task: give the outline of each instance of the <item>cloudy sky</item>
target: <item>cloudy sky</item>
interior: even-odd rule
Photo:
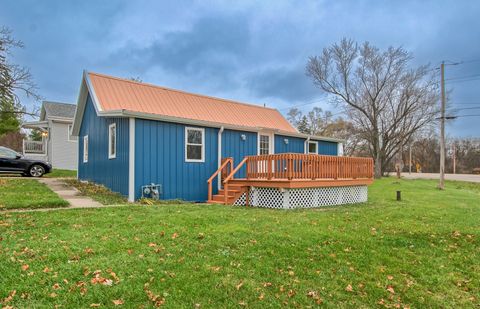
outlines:
[[[446,68],[447,88],[451,91],[451,103],[459,115],[480,115],[480,1],[284,1],[205,1],[65,1],[3,0],[0,5],[0,25],[9,26],[15,37],[25,42],[25,50],[14,50],[14,61],[30,68],[42,96],[51,101],[76,102],[83,69],[127,78],[137,77],[146,82],[179,89],[274,107],[285,113],[290,106],[300,105],[302,110],[306,111],[316,106],[332,110],[321,91],[315,88],[305,74],[305,65],[308,57],[320,53],[323,48],[346,37],[362,42],[368,41],[379,47],[402,46],[414,54],[413,65],[430,64],[434,67],[444,60],[464,63]],[[448,136],[480,136],[480,117],[462,117],[448,124]]]

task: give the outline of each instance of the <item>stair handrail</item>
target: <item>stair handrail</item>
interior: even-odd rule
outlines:
[[[212,184],[214,178],[218,176],[218,175],[229,163],[231,164],[231,168],[233,168],[233,159],[229,157],[230,158],[226,158],[224,162],[221,165],[207,181],[208,185],[208,200],[212,200],[213,191]]]
[[[234,176],[247,161],[249,157],[245,157],[230,174],[223,180],[224,188],[224,202],[226,206],[228,203],[228,192],[229,194],[228,187],[228,181],[232,179]]]

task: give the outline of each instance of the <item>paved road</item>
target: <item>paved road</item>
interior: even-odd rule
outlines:
[[[480,183],[480,175],[464,174],[445,174],[445,179],[450,180],[462,181],[471,182],[476,182]],[[402,175],[401,176],[407,179],[439,179],[439,174],[437,173],[402,173]],[[395,173],[390,173],[391,176],[395,176]]]

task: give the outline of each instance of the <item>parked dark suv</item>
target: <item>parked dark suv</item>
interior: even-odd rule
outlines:
[[[29,159],[25,158],[20,154],[11,149],[4,147],[0,146],[0,173],[14,173],[21,174],[25,176],[40,177],[47,173],[51,172],[52,168],[51,164],[47,162],[40,160]]]

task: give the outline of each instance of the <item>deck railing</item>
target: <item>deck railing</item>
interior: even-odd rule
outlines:
[[[218,176],[219,172],[220,173],[228,175],[233,168],[233,159],[231,158],[225,158],[222,162],[221,166],[217,169],[213,175],[207,180],[208,188],[208,201],[212,200],[213,190],[212,185],[214,178]]]
[[[35,141],[23,140],[23,152],[24,154],[28,153],[43,154],[45,153],[45,143],[42,141]]]
[[[285,154],[262,155],[254,156],[248,156],[246,162],[246,175],[247,179],[286,179],[290,180],[295,179],[348,179],[373,178],[373,158],[351,157],[331,156],[308,154],[299,154],[287,153]]]

